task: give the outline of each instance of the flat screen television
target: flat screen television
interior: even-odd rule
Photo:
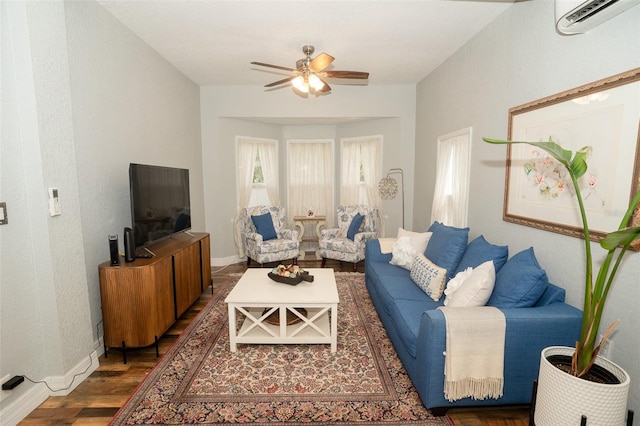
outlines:
[[[191,228],[189,178],[189,170],[178,168],[131,163],[129,169],[131,208],[133,233],[136,248],[143,248]]]

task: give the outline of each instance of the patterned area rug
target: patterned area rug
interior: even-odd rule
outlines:
[[[239,345],[236,353],[229,352],[228,319],[225,298],[241,274],[229,274],[220,285],[216,276],[217,293],[209,304],[189,326],[113,419],[112,425],[139,424],[227,425],[234,424],[283,425],[350,425],[364,423],[375,425],[453,425],[446,417],[434,417],[423,406],[391,344],[371,302],[364,284],[364,274],[337,272],[336,279],[340,299],[338,327],[338,350],[332,354],[329,345]]]

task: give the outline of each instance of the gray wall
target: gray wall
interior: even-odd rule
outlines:
[[[414,229],[427,227],[431,209],[437,136],[469,126],[473,127],[470,210],[469,221],[472,237],[483,233],[488,240],[497,244],[509,244],[511,255],[532,245],[537,257],[553,282],[566,289],[568,302],[581,308],[584,283],[583,240],[538,230],[502,221],[505,148],[486,144],[480,137],[506,138],[508,109],[640,66],[640,7],[636,7],[582,35],[562,36],[555,32],[553,1],[531,1],[516,3],[418,85],[417,98],[416,163]],[[640,408],[640,335],[637,331],[640,326],[637,311],[640,298],[640,253],[633,253],[627,258],[609,299],[602,324],[605,329],[616,317],[623,319],[613,336],[612,359],[626,369],[632,380],[629,404],[637,413]],[[594,255],[602,252],[597,244],[592,244]]]
[[[10,224],[0,227],[1,258],[0,311],[1,318],[0,377],[23,373],[36,380],[46,379],[55,387],[68,387],[72,374],[83,370],[103,347],[98,339],[102,336],[98,265],[109,258],[107,234],[120,234],[121,246],[124,226],[131,226],[128,181],[128,164],[134,162],[189,168],[191,176],[192,223],[195,230],[205,230],[198,86],[181,74],[95,2],[2,2],[2,105],[3,113],[0,199],[8,204]],[[10,423],[16,404],[24,408],[47,396],[43,386],[24,383],[0,404],[0,416]],[[62,216],[49,217],[47,204],[47,187],[59,187]]]

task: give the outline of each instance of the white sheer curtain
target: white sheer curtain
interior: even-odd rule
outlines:
[[[436,179],[432,209],[431,222],[438,221],[449,226],[462,227],[467,227],[469,188],[471,145],[472,128],[467,128],[438,138],[437,156]]]
[[[380,206],[380,198],[377,189],[378,182],[381,177],[381,154],[382,136],[369,136],[365,137],[342,139],[342,146],[341,188],[340,201],[342,205],[349,205],[360,204],[372,206]]]
[[[244,241],[242,241],[240,230],[241,226],[239,222],[242,210],[249,206],[255,186],[253,182],[257,156],[259,156],[265,188],[271,205],[279,205],[280,201],[279,194],[278,169],[277,158],[277,140],[266,139],[247,137],[236,137],[237,162],[236,166],[237,172],[236,180],[237,192],[238,208],[234,225],[234,236],[240,258],[245,255]]]
[[[315,139],[311,140],[288,140],[288,203],[287,216],[290,221],[295,215],[305,215],[310,208],[316,215],[326,215],[326,223],[329,228],[333,223],[333,139]]]
[[[280,205],[277,159],[277,152],[276,145],[272,143],[271,144],[259,143],[257,146],[257,151],[259,156],[265,185],[268,197],[271,203],[271,205],[276,206]]]

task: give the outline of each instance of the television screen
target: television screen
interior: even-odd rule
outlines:
[[[141,248],[191,228],[189,181],[189,169],[137,164],[131,163],[129,168],[132,224],[136,248]]]

